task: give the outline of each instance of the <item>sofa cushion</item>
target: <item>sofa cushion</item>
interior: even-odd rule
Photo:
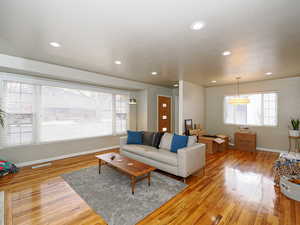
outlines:
[[[187,145],[188,147],[193,145],[197,143],[197,136],[190,136],[188,137],[188,141]]]
[[[177,166],[178,164],[177,158],[177,154],[173,153],[168,150],[164,149],[159,149],[159,150],[154,147],[152,147],[144,145],[124,145],[122,148],[123,151],[128,151],[128,152],[136,154],[140,156],[168,164],[168,165]]]
[[[188,136],[184,136],[175,134],[174,135],[172,139],[171,150],[171,152],[177,153],[177,150],[183,148],[185,148],[187,145],[188,140]]]
[[[128,144],[123,146],[122,145],[122,149],[124,149],[124,150],[139,154],[143,155],[145,151],[146,152],[151,151],[156,151],[156,152],[159,150],[154,147],[145,145],[143,145]]]
[[[159,149],[158,153],[160,154],[155,154],[153,158],[153,159],[157,159],[155,160],[160,161],[170,165],[176,166],[178,165],[178,161],[177,154],[175,153],[173,153],[166,149]]]
[[[161,149],[166,149],[171,150],[171,145],[173,137],[173,134],[169,133],[165,133],[161,139],[161,141],[159,147]]]
[[[151,132],[145,131],[143,134],[143,145],[153,146],[152,145],[153,140],[154,132]]]
[[[161,140],[161,139],[164,134],[164,132],[158,132],[154,133],[153,139],[152,146],[157,148],[158,150]]]
[[[127,144],[142,144],[143,132],[141,131],[132,131],[128,130],[127,133]]]

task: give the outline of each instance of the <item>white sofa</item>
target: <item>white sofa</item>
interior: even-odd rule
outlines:
[[[162,149],[158,149],[154,147],[145,145],[141,145],[127,144],[127,136],[120,138],[120,154],[124,155],[130,158],[140,161],[157,168],[163,171],[185,178],[197,171],[205,166],[205,144],[197,143],[191,146],[179,149],[177,153],[170,152],[170,150]]]

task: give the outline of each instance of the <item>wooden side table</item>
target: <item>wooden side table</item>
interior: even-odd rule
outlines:
[[[295,152],[299,152],[300,150],[300,136],[296,137],[292,136],[289,136],[289,151],[287,152],[291,152],[292,150],[292,141],[294,141],[294,146]]]
[[[235,135],[235,148],[242,151],[256,151],[256,133],[250,132],[245,133],[243,132],[236,132]]]

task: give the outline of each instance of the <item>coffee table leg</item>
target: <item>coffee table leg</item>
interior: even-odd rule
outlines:
[[[136,180],[135,176],[131,176],[131,180],[132,190],[132,194],[134,194],[135,188]]]
[[[148,186],[150,186],[151,182],[151,172],[149,172],[148,175]]]
[[[101,174],[101,159],[99,159],[99,174]]]

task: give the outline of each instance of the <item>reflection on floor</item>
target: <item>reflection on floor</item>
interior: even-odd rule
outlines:
[[[261,225],[266,224],[289,225],[300,225],[300,202],[293,201],[280,194],[278,190],[274,188],[272,176],[272,164],[279,154],[266,152],[251,153],[232,150],[207,156],[207,164],[204,177],[200,172],[188,178],[188,187],[164,205],[143,219],[139,224],[193,224],[210,225],[214,224],[231,225],[237,224],[246,225]],[[9,224],[106,224],[104,220],[91,209],[68,185],[59,175],[63,173],[98,164],[93,154],[78,157],[55,161],[51,167],[35,169],[25,168],[17,175],[0,179],[0,190],[6,190],[6,218]]]

